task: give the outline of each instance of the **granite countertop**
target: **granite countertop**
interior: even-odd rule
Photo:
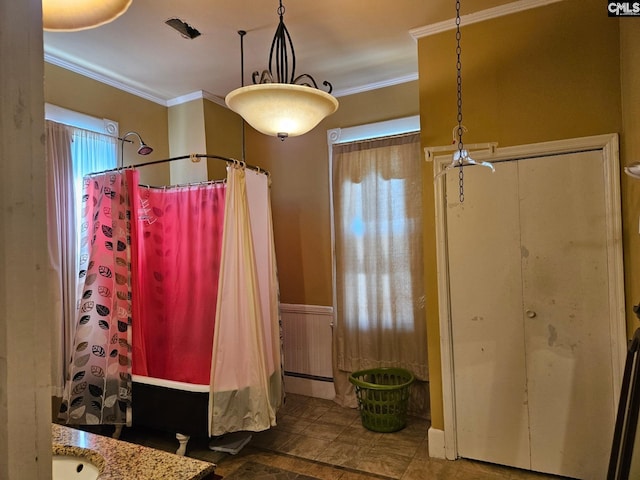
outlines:
[[[76,455],[85,457],[101,471],[100,480],[195,480],[213,478],[214,464],[154,449],[75,429],[60,424],[52,424],[53,455]]]

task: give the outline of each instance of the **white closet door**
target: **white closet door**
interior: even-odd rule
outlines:
[[[449,266],[458,455],[464,457],[583,479],[604,479],[614,423],[615,394],[613,390],[606,237],[605,191],[601,152],[597,151],[497,163],[495,174],[481,167],[464,168],[465,203],[458,204],[457,175],[448,174],[446,223]]]
[[[459,456],[530,469],[528,418],[527,406],[522,295],[520,236],[518,202],[517,163],[506,163],[497,164],[495,174],[482,167],[464,168],[465,203],[459,204],[457,171],[447,174],[447,226],[453,347],[455,371],[456,415],[458,450]]]
[[[605,479],[615,419],[615,397],[613,389],[612,357],[610,335],[604,171],[601,152],[585,152],[552,157],[519,161],[520,217],[523,270],[523,291],[525,320],[532,469],[539,471],[552,472],[571,477],[586,479]]]

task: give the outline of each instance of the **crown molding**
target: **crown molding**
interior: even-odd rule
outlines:
[[[46,62],[71,71],[78,74],[92,79],[164,106],[169,107],[185,103],[198,99],[206,99],[223,107],[227,108],[226,104],[223,98],[203,90],[196,91],[180,96],[172,98],[167,100],[135,88],[127,84],[85,68],[51,54],[45,53],[44,57]],[[405,76],[352,88],[348,89],[338,90],[332,93],[336,97],[345,96],[369,91],[417,80],[418,78],[418,72]]]
[[[543,6],[555,3],[563,0],[518,0],[511,3],[460,16],[460,25],[468,25],[485,21]],[[432,35],[455,29],[456,25],[455,19],[452,19],[412,29],[408,32],[415,40]]]
[[[107,76],[85,68],[56,56],[45,52],[44,59],[46,62],[71,71],[78,74],[92,79],[137,96],[167,107],[167,102],[165,99],[155,96],[124,83],[116,80]]]
[[[168,107],[170,107],[190,102],[191,101],[200,99],[204,98],[203,91],[196,91],[170,99],[166,103]]]
[[[416,72],[405,76],[398,77],[384,81],[372,83],[357,87],[349,88],[350,89],[337,90],[331,94],[335,97],[340,97],[374,90],[382,88],[418,80],[418,73]]]
[[[167,100],[166,104],[169,107],[175,106],[195,100],[201,99],[205,99],[217,104],[226,108],[227,107],[223,99],[209,92],[203,90],[199,90],[177,97]]]
[[[226,107],[225,100],[205,90],[197,91],[167,100],[136,88],[132,86],[78,65],[51,54],[45,52],[44,57],[45,61],[49,63],[71,71],[78,74],[92,79],[163,106],[169,107],[188,102],[197,99],[206,99],[221,106]]]
[[[226,104],[225,99],[206,91],[203,91],[203,98],[217,104],[226,108],[228,108]]]

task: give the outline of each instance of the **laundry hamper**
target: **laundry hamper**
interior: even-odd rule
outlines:
[[[415,379],[414,375],[407,370],[399,368],[376,368],[354,372],[349,376],[349,380],[355,387],[362,423],[365,428],[377,432],[394,432],[405,428],[410,388]]]

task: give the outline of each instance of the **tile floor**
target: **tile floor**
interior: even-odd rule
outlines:
[[[561,478],[468,460],[447,461],[429,458],[427,438],[428,421],[410,417],[406,428],[396,433],[376,433],[363,428],[357,410],[343,408],[331,401],[289,394],[285,405],[279,412],[278,426],[264,432],[254,433],[250,441],[236,456],[208,450],[207,439],[192,438],[188,444],[187,455],[217,464],[216,473],[224,477],[269,480],[296,480],[309,479],[332,480],[362,480],[369,479],[392,480],[439,480],[443,479],[464,480],[547,480]],[[177,443],[173,435],[132,428],[123,430],[121,439],[169,451],[175,451]]]

